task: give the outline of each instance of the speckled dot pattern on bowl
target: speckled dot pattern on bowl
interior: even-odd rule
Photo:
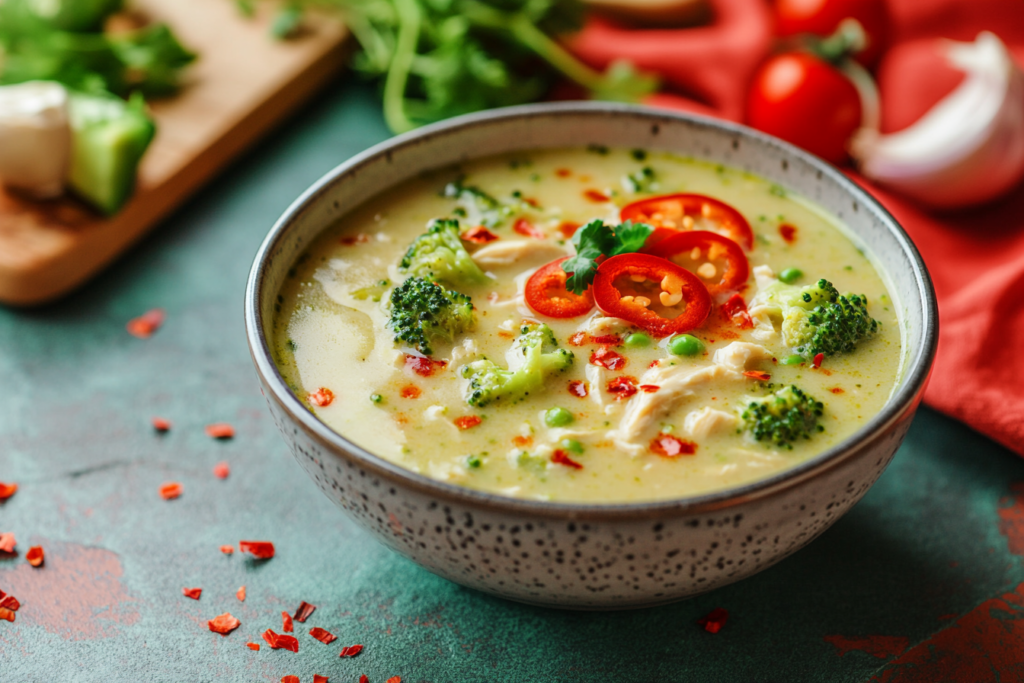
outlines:
[[[510,599],[541,605],[585,609],[623,609],[671,602],[734,582],[772,565],[813,540],[858,501],[882,473],[907,433],[935,352],[937,315],[930,282],[915,248],[889,214],[835,169],[781,142],[731,124],[620,105],[577,103],[514,108],[465,117],[391,140],[341,165],[300,198],[274,227],[257,256],[246,295],[246,321],[253,358],[274,418],[297,460],[325,494],[385,544],[433,572],[461,584]],[[276,294],[288,269],[316,236],[364,199],[432,168],[506,152],[593,144],[666,150],[728,164],[760,175],[815,201],[843,220],[885,274],[899,312],[905,345],[903,379],[886,408],[847,441],[801,465],[753,484],[688,499],[641,504],[584,505],[515,500],[430,480],[368,453],[320,423],[288,389],[273,364],[266,341]]]

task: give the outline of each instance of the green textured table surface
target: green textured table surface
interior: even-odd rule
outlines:
[[[345,81],[238,163],[105,274],[57,305],[30,311],[0,310],[0,481],[18,481],[20,491],[0,508],[0,531],[17,533],[19,555],[0,555],[0,587],[21,599],[16,622],[0,621],[0,681],[277,681],[288,673],[310,682],[314,673],[353,683],[364,673],[375,683],[396,675],[409,682],[558,681],[1003,681],[1024,679],[1024,487],[1024,461],[956,422],[923,408],[895,461],[861,503],[809,547],[751,579],[672,606],[634,612],[597,614],[552,611],[498,600],[441,580],[375,543],[327,500],[293,461],[267,413],[246,349],[242,318],[242,293],[253,253],[274,220],[301,191],[333,166],[387,136],[373,90]],[[304,600],[319,607],[305,625],[297,624],[300,652],[245,648]],[[168,310],[166,325],[149,341],[128,336],[125,321],[155,306]],[[262,564],[217,550],[240,539],[273,540],[277,557]],[[702,631],[695,621],[717,606],[729,610],[730,620],[718,635]],[[226,639],[207,630],[206,621],[227,610],[242,621]],[[237,437],[220,443],[205,436],[203,426],[219,420],[235,424]],[[25,561],[24,550],[39,543],[46,550],[46,566],[35,570]],[[157,488],[169,479],[184,483],[178,500],[162,501]],[[325,646],[305,634],[311,626],[325,627],[340,639]],[[158,436],[149,424],[153,415],[170,419],[174,429]],[[360,643],[366,649],[355,659],[339,659],[340,646]],[[221,460],[232,466],[229,479],[216,479],[210,470]],[[182,587],[203,587],[199,602],[182,597]],[[248,586],[244,604],[234,596],[240,585]]]

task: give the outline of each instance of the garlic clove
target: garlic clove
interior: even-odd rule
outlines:
[[[68,169],[71,145],[71,133],[68,116],[68,93],[61,84],[45,81],[32,81],[25,83],[0,87],[0,181],[35,198],[44,199],[58,196],[63,192],[65,179]]]
[[[966,77],[960,85],[911,126],[897,133],[883,135],[874,127],[867,127],[858,132],[851,145],[851,152],[864,176],[934,208],[955,208],[984,202],[998,197],[1024,179],[1024,75],[998,37],[989,32],[981,32],[975,41],[966,43],[949,41],[946,56],[950,63],[966,72]]]

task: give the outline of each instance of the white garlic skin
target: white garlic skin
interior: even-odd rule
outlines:
[[[1024,179],[1024,75],[998,37],[989,32],[981,32],[973,43],[949,42],[946,55],[951,64],[965,71],[967,75],[960,85],[911,126],[894,134],[882,135],[875,129],[863,129],[854,139],[851,150],[864,176],[930,207],[949,209],[979,204],[999,197]]]
[[[63,193],[70,158],[71,132],[68,116],[68,95],[63,86],[55,82],[33,81],[20,84],[0,87],[0,181],[36,199],[53,198]]]

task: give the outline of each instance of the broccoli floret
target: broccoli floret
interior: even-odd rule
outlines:
[[[463,184],[464,178],[460,177],[446,185],[442,192],[442,196],[455,199],[460,205],[456,212],[460,211],[472,225],[482,225],[488,228],[494,228],[499,227],[509,219],[518,214],[530,211],[532,207],[523,197],[521,192],[513,192],[510,201],[503,202],[476,186]]]
[[[435,219],[429,224],[427,232],[419,236],[409,247],[400,264],[400,269],[408,274],[435,281],[442,280],[454,285],[462,285],[486,282],[488,278],[472,259],[462,244],[459,234],[459,224],[457,220],[449,219]]]
[[[470,297],[455,291],[447,290],[439,285],[419,277],[412,277],[393,290],[390,299],[390,317],[388,325],[395,333],[395,343],[403,342],[418,349],[424,354],[431,355],[433,351],[431,341],[442,340],[450,343],[455,336],[472,328],[476,322]]]
[[[792,449],[792,442],[801,439],[809,439],[813,433],[824,431],[824,427],[816,423],[823,413],[824,405],[794,385],[790,385],[761,399],[751,401],[741,415],[746,428],[756,441],[768,441],[777,446]]]
[[[812,357],[820,353],[829,356],[854,351],[859,342],[876,334],[880,324],[868,314],[866,296],[854,294],[841,295],[829,281],[820,278],[814,285],[798,288],[779,283],[771,285],[765,293],[766,303],[774,303],[782,320],[781,329],[784,343],[805,357]]]
[[[463,366],[462,376],[470,380],[466,397],[467,403],[472,406],[481,407],[496,401],[506,401],[515,402],[524,398],[531,392],[541,388],[548,376],[561,372],[571,367],[575,359],[573,353],[558,347],[552,330],[545,324],[522,325],[519,335],[506,354],[509,369],[504,369],[488,359],[482,359]]]

